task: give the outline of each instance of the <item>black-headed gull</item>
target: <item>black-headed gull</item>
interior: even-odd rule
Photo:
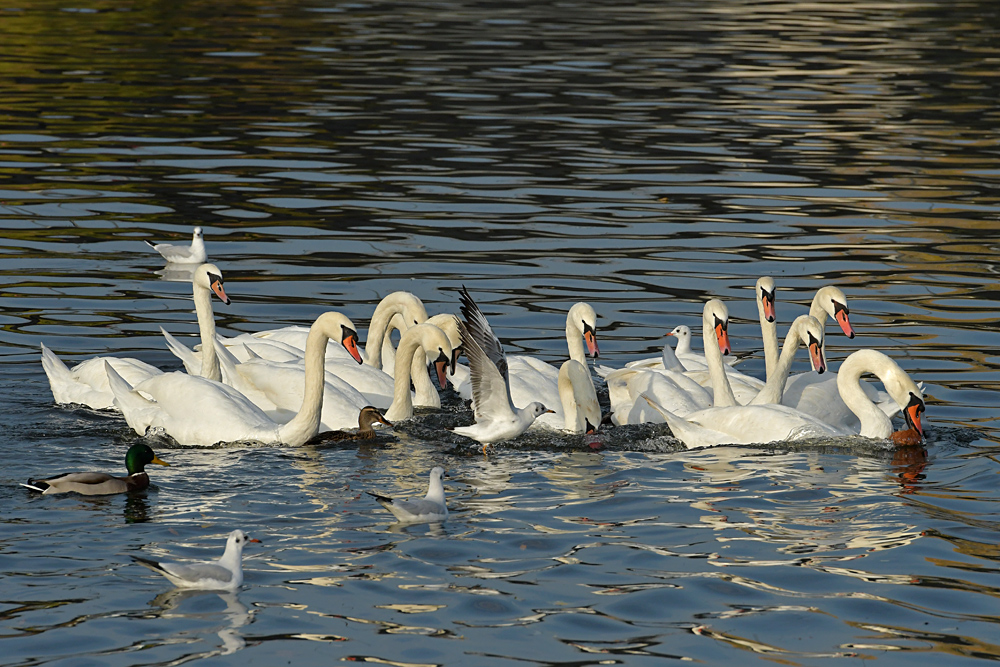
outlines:
[[[237,529],[230,533],[224,554],[217,561],[184,563],[156,561],[137,556],[132,556],[134,561],[164,576],[176,586],[180,588],[207,590],[221,590],[236,591],[243,583],[242,560],[243,548],[247,542],[260,543],[258,539],[252,539],[241,530]]]
[[[194,227],[191,246],[184,246],[165,243],[155,244],[145,241],[148,245],[158,252],[168,263],[179,264],[200,264],[206,262],[207,258],[204,242],[202,228]]]
[[[46,495],[74,492],[84,495],[103,495],[123,493],[142,490],[149,486],[149,478],[144,466],[152,463],[166,466],[170,465],[159,459],[150,447],[144,444],[135,444],[126,453],[126,467],[129,475],[125,477],[116,477],[107,473],[95,472],[81,472],[65,474],[42,480],[29,479],[23,486]]]
[[[448,516],[448,509],[446,503],[442,479],[445,474],[445,470],[439,466],[431,469],[428,491],[425,497],[421,500],[409,501],[402,499],[396,499],[371,492],[367,492],[394,515],[398,521],[405,523],[440,522],[446,520]]]
[[[453,428],[454,432],[486,444],[514,438],[522,434],[539,415],[554,412],[539,402],[532,402],[521,408],[515,408],[510,398],[507,360],[502,346],[486,319],[463,285],[460,295],[464,320],[460,324],[464,350],[469,362],[472,387],[474,412],[476,423],[470,426]]]

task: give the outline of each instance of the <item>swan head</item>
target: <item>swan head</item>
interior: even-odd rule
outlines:
[[[408,345],[413,341],[422,348],[427,359],[434,365],[441,388],[443,389],[447,387],[446,370],[452,362],[453,347],[448,337],[440,328],[432,324],[425,323],[415,325],[405,332],[400,341],[400,347],[404,346],[404,340]]]
[[[713,299],[706,302],[703,312],[703,326],[708,330],[714,331],[720,351],[724,355],[730,354],[731,349],[728,334],[728,310],[724,303],[717,299]]]
[[[759,310],[768,323],[772,323],[776,320],[775,297],[775,284],[773,278],[767,276],[763,276],[757,280],[756,285],[757,298]]]
[[[904,420],[910,428],[918,433],[921,438],[923,437],[923,430],[921,422],[921,416],[925,410],[924,399],[911,391],[909,401],[903,411]]]
[[[208,263],[199,266],[195,271],[192,279],[194,284],[205,289],[213,291],[224,304],[229,305],[231,301],[226,294],[223,286],[224,282],[222,273],[216,265]]]
[[[837,322],[845,335],[852,339],[855,337],[855,332],[849,320],[849,310],[846,296],[840,289],[834,286],[825,286],[818,291],[813,300],[813,308],[819,307]]]
[[[452,352],[450,366],[450,374],[454,375],[457,364],[458,358],[462,352],[462,340],[459,325],[459,320],[456,315],[449,313],[442,313],[429,318],[426,322],[434,325],[441,329],[448,337],[452,347]]]
[[[345,324],[341,323],[341,338],[340,342],[349,353],[359,364],[363,363],[358,346],[358,335],[352,324]]]
[[[876,372],[880,369],[870,369],[880,377],[887,392],[901,409],[906,424],[912,429],[923,435],[922,416],[926,409],[925,405],[924,396],[920,388],[898,364],[887,356],[881,353],[876,353],[881,362],[883,372]],[[862,352],[873,352],[871,351],[858,351]]]
[[[409,292],[401,291],[396,291],[384,297],[377,308],[390,308],[401,314],[404,320],[404,323],[407,328],[424,322],[428,319],[426,309],[422,301],[415,295]]]
[[[819,374],[823,374],[827,369],[827,364],[825,359],[824,338],[824,330],[822,325],[815,317],[808,315],[801,315],[793,323],[789,332],[793,332],[808,350],[812,367]]]
[[[582,332],[589,354],[594,358],[599,358],[599,350],[596,338],[596,330],[597,326],[596,322],[597,316],[596,312],[589,304],[582,302],[578,302],[572,306],[567,316],[567,325],[579,328]]]

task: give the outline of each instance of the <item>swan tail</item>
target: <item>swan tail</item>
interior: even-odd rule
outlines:
[[[55,353],[50,350],[42,343],[41,346],[41,361],[42,365],[50,384],[54,399],[56,403],[63,403],[72,402],[60,388],[73,385],[77,382],[72,376],[70,369],[63,363]]]
[[[642,393],[640,397],[646,400],[649,405],[663,416],[673,435],[689,448],[693,448],[723,444],[733,440],[725,434],[711,430],[672,413],[646,394]]]
[[[215,340],[215,348],[223,383],[242,391],[239,386],[242,379],[238,374],[237,367],[240,362],[230,349],[226,347],[222,341]]]
[[[199,375],[201,368],[201,361],[199,356],[192,350],[186,346],[170,334],[162,327],[159,328],[166,341],[166,344],[170,352],[182,362],[186,372],[190,375]]]
[[[153,403],[138,392],[114,369],[110,363],[104,362],[110,388],[114,396],[114,404],[123,414],[128,424],[140,435],[144,435],[150,424],[155,411],[150,408]]]

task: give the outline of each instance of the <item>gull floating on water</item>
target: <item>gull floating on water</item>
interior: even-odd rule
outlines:
[[[396,499],[371,492],[367,492],[394,515],[398,521],[406,523],[439,522],[446,520],[448,516],[448,509],[446,503],[442,479],[446,471],[440,466],[431,469],[428,492],[422,500],[416,501],[408,501],[404,499]]]
[[[160,254],[168,263],[179,264],[201,264],[207,261],[207,257],[203,237],[202,227],[194,227],[191,246],[174,245],[166,243],[154,244],[147,240],[146,243]]]
[[[74,492],[84,495],[103,495],[123,493],[142,490],[149,486],[149,478],[145,470],[145,465],[153,463],[165,466],[170,465],[159,459],[150,447],[144,444],[135,444],[126,453],[126,467],[129,474],[125,477],[115,477],[107,473],[95,472],[85,472],[69,473],[42,480],[29,479],[23,486],[46,495]]]
[[[179,588],[207,590],[221,590],[236,591],[243,583],[242,560],[243,548],[247,542],[259,543],[260,540],[252,539],[241,530],[237,529],[230,533],[224,554],[217,561],[184,563],[156,561],[137,556],[132,556],[134,561],[164,576]]]

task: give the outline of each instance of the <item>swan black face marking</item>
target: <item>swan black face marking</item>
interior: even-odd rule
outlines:
[[[715,323],[714,327],[720,350],[723,355],[729,355],[731,349],[729,341],[727,329],[728,325],[728,320],[722,320],[716,315],[715,317],[714,315]]]
[[[918,397],[914,393],[910,392],[910,400],[903,412],[905,421],[911,428],[915,430],[923,437],[923,431],[921,421],[921,415],[926,409],[923,400]]]
[[[600,354],[596,338],[596,332],[594,328],[584,321],[582,322],[583,326],[584,338],[588,347],[588,351],[593,358],[598,358]]]
[[[809,337],[808,346],[813,367],[817,372],[819,374],[823,374],[826,369],[825,359],[823,357],[822,348],[821,344],[810,331],[807,337]]]
[[[225,305],[229,305],[231,302],[226,294],[223,286],[224,282],[222,277],[216,274],[209,272],[208,277],[211,288]]]
[[[855,337],[855,332],[849,320],[849,310],[847,306],[835,300],[831,300],[834,307],[834,317],[840,326],[845,335],[852,339]]]

